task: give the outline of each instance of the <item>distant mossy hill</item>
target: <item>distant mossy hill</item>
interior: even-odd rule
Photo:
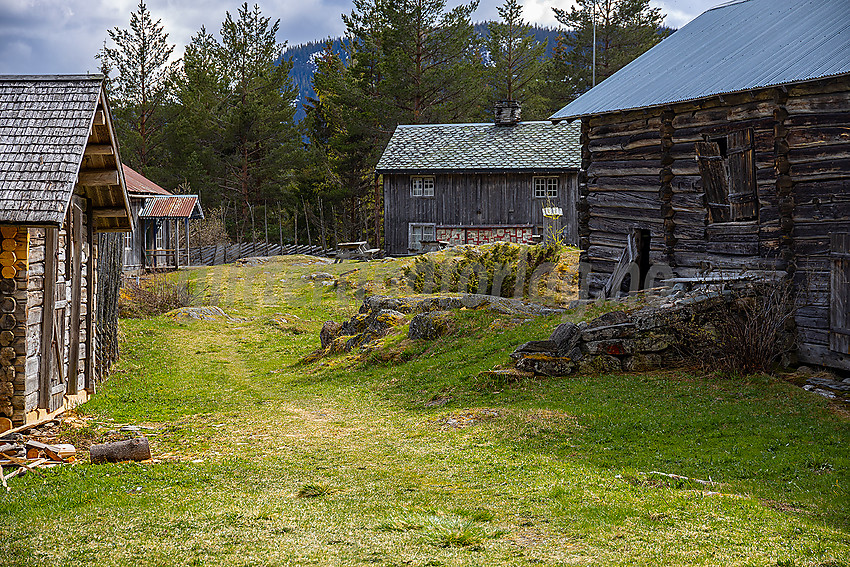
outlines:
[[[289,47],[284,51],[282,56],[284,60],[291,61],[293,65],[290,75],[292,77],[298,91],[296,120],[300,121],[305,115],[304,105],[308,103],[308,100],[316,96],[313,87],[312,79],[316,68],[315,59],[330,41],[334,54],[343,52],[344,38],[336,37],[296,45]],[[557,42],[559,30],[555,28],[536,26],[532,26],[531,31],[539,42],[547,42],[546,58],[551,57]],[[479,22],[474,25],[476,31],[483,39],[488,36],[488,22]],[[489,61],[489,53],[485,50],[482,55],[485,62]]]

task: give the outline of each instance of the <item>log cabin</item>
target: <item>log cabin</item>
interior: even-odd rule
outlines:
[[[659,277],[698,278],[759,277],[788,281],[799,299],[796,314],[797,351],[800,361],[850,370],[850,114],[850,12],[846,0],[740,0],[710,9],[551,117],[554,122],[581,121],[582,168],[579,185],[579,239],[584,265],[582,280],[592,296],[610,297],[627,288],[651,287]]]
[[[175,195],[148,179],[125,164],[122,164],[130,201],[131,212],[134,224],[134,230],[124,234],[123,271],[133,273],[151,270],[167,270],[176,269],[190,264],[189,247],[189,220],[204,218],[198,195]]]
[[[116,137],[101,75],[59,76],[0,76],[0,246],[0,415],[19,425],[85,400],[95,386],[95,355],[97,232],[126,231],[132,229],[128,197],[119,158]]]
[[[547,221],[563,242],[573,244],[577,243],[575,209],[578,169],[580,164],[579,129],[569,124],[557,125],[547,122],[519,122],[520,105],[514,101],[504,101],[497,106],[494,123],[411,125],[401,125],[397,127],[376,168],[376,174],[383,177],[385,250],[394,255],[422,251],[422,241],[440,241],[452,244],[481,244],[498,241],[532,243],[546,231]],[[555,213],[544,217],[544,207]]]

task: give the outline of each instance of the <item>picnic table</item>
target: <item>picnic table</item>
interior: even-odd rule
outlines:
[[[433,240],[420,240],[421,250],[423,252],[439,251],[444,249],[449,245],[449,241]]]
[[[368,243],[365,241],[357,241],[355,242],[348,242],[338,243],[337,248],[336,262],[340,262],[345,259],[369,260],[373,258],[382,250],[378,248],[372,249],[368,248]]]

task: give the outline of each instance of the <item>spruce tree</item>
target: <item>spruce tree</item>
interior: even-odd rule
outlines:
[[[129,29],[113,28],[107,32],[114,46],[110,47],[106,44],[96,56],[101,62],[102,71],[108,76],[107,86],[111,101],[123,159],[128,165],[148,174],[156,167],[163,165],[162,145],[167,118],[167,102],[169,95],[169,81],[177,66],[177,62],[169,62],[175,46],[168,43],[168,36],[159,20],[154,21],[144,1],[140,1],[136,12],[131,13]]]
[[[595,75],[597,84],[617,71],[669,35],[671,31],[663,26],[664,16],[659,8],[649,7],[649,0],[576,0],[576,5],[567,10],[553,8],[557,20],[567,28],[559,39],[562,48],[557,50],[549,74],[553,77],[550,94],[556,108],[591,88],[593,80],[593,23],[596,22],[596,60]]]
[[[489,23],[487,45],[490,60],[487,75],[490,92],[490,103],[500,100],[517,100],[523,103],[524,115],[534,114],[537,109],[535,87],[542,74],[547,44],[537,41],[529,26],[522,18],[522,7],[517,0],[507,0],[498,9],[501,21]]]

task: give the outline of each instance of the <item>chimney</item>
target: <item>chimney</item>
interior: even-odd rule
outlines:
[[[495,103],[494,113],[495,125],[500,126],[512,126],[517,124],[520,120],[521,105],[519,101],[511,100],[502,100]]]

